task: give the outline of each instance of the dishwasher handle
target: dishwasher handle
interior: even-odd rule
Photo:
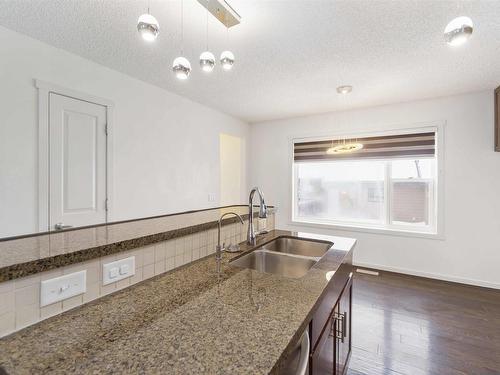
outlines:
[[[302,336],[301,341],[300,357],[299,362],[297,369],[296,375],[306,375],[306,374],[308,367],[309,358],[310,350],[310,342],[308,330],[307,328],[306,330]]]

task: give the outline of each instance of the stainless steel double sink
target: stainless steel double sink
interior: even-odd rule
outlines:
[[[279,237],[249,253],[231,261],[229,265],[252,269],[260,272],[277,274],[293,278],[299,278],[305,275],[321,258],[332,246],[331,242],[316,241],[296,238],[284,237]]]

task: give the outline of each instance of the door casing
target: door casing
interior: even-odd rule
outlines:
[[[113,123],[113,115],[114,103],[110,100],[65,88],[54,84],[39,80],[35,80],[35,86],[38,91],[38,230],[41,232],[46,232],[50,230],[49,225],[50,223],[49,188],[49,98],[50,93],[56,94],[104,106],[106,107],[107,136],[106,145],[106,196],[108,204],[107,217],[108,222],[113,221]]]

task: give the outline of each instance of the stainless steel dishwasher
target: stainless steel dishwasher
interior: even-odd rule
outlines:
[[[284,367],[280,372],[281,375],[305,375],[308,373],[308,369],[310,350],[310,344],[309,331],[310,330],[306,329],[294,348]]]

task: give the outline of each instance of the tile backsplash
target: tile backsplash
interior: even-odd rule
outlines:
[[[166,272],[214,253],[217,240],[217,229],[211,229],[193,234],[99,258],[22,278],[0,283],[0,337],[4,336],[40,321],[137,283],[141,281]],[[40,308],[40,291],[41,281],[83,270],[86,270],[86,293]],[[130,257],[135,256],[135,275],[107,285],[102,285],[102,268],[105,263]],[[243,225],[236,223],[223,226],[221,233],[221,241],[227,245],[243,242],[246,238],[248,222]],[[266,229],[270,230],[274,229],[274,213],[266,219],[255,220],[256,230]]]

